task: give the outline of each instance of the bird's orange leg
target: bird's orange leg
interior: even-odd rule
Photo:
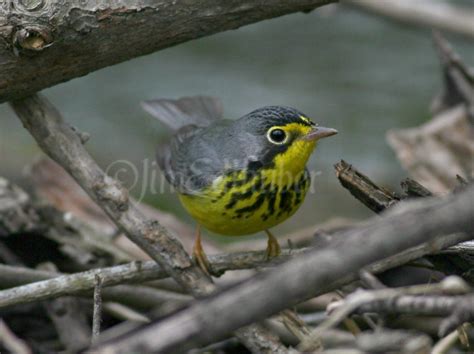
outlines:
[[[279,244],[277,240],[272,234],[269,230],[264,230],[267,235],[268,239],[267,248],[266,253],[267,251],[267,259],[270,259],[280,255],[281,253],[281,249]]]
[[[198,224],[197,226],[195,240],[192,257],[196,264],[203,270],[206,275],[211,276],[209,270],[211,269],[210,264],[202,246],[201,239],[201,226]]]

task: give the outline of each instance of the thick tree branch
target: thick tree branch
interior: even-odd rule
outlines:
[[[173,352],[213,342],[236,328],[267,317],[310,297],[330,291],[340,285],[342,280],[355,279],[359,270],[385,258],[426,242],[435,245],[441,235],[455,233],[472,233],[474,229],[474,185],[464,192],[442,199],[426,198],[416,202],[402,203],[389,210],[383,218],[377,217],[367,224],[355,230],[347,231],[340,235],[344,241],[322,250],[314,250],[282,265],[271,271],[220,293],[209,299],[200,301],[170,317],[96,348],[100,353],[123,353],[135,351]]]
[[[190,40],[263,20],[295,12],[309,10],[336,0],[255,0],[221,1],[214,0],[194,1],[104,0],[88,1],[76,0],[64,1],[42,0],[34,1],[10,0],[0,2],[0,102],[21,98],[45,88],[89,73],[98,69]]]
[[[27,98],[11,102],[12,107],[19,117],[26,129],[30,132],[44,152],[65,169],[126,235],[129,239],[140,247],[186,290],[196,297],[208,295],[216,290],[215,286],[199,267],[194,264],[180,242],[172,235],[157,221],[148,219],[130,199],[127,190],[121,184],[104,173],[83,147],[81,138],[77,132],[64,122],[60,114],[51,103],[39,95],[34,95]],[[268,351],[267,345],[270,341],[273,346],[271,350],[284,353],[287,349],[276,341],[271,341],[271,336],[258,326],[240,329],[237,334],[240,340],[254,351],[258,351],[258,347],[262,346],[261,351]],[[261,342],[257,339],[261,336],[267,340]]]

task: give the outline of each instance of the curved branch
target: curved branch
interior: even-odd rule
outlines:
[[[89,73],[96,70],[193,39],[294,12],[309,10],[336,0],[250,0],[228,1],[209,0],[197,1],[102,0],[90,1],[75,0],[67,1],[43,0],[30,1],[18,0],[1,1],[0,8],[0,102],[17,99],[54,85]]]

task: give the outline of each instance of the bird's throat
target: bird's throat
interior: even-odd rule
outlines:
[[[274,160],[274,173],[280,176],[280,178],[287,179],[285,178],[293,179],[304,171],[309,158],[316,146],[316,141],[302,141],[296,141],[284,152],[276,156]]]

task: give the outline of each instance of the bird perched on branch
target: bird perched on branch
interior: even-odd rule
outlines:
[[[222,119],[222,107],[219,100],[213,97],[198,96],[181,98],[177,100],[161,99],[142,102],[143,108],[174,131],[173,137],[168,141],[159,145],[157,153],[157,161],[169,183],[174,186],[184,207],[198,223],[193,255],[198,264],[204,271],[208,272],[209,264],[201,244],[200,225],[218,234],[236,236],[265,231],[268,237],[267,255],[270,259],[280,253],[280,246],[269,229],[292,216],[302,203],[310,185],[310,176],[305,164],[319,139],[336,134],[336,129],[320,127],[296,109],[279,106],[269,106],[258,109],[236,120]]]

